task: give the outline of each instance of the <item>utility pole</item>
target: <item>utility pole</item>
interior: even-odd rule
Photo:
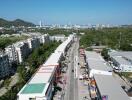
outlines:
[[[119,42],[119,50],[121,46],[121,35],[122,33],[120,31]]]

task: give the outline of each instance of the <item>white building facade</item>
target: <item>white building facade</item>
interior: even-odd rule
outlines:
[[[54,41],[55,40],[59,42],[59,41],[63,42],[68,38],[64,36],[66,35],[53,35],[55,36],[50,36],[50,40]]]
[[[45,44],[43,43],[48,43],[50,41],[50,37],[49,34],[45,34],[43,35],[42,35],[38,38],[40,38],[40,43]]]
[[[18,59],[18,63],[22,63],[24,59],[28,56],[30,50],[29,49],[28,43],[24,42],[19,42],[15,44],[15,49],[17,53]]]
[[[41,45],[40,44],[40,43],[38,38],[30,38],[28,39],[27,40],[27,41],[29,48],[31,51]]]
[[[9,61],[10,65],[15,62],[17,63],[17,59],[18,59],[16,50],[15,49],[14,43],[13,45],[10,45],[5,48],[5,52],[8,56],[9,57]]]

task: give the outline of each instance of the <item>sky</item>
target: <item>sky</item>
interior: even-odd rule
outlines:
[[[40,20],[44,23],[42,24],[69,24],[67,23],[76,24],[112,24],[116,25],[127,24],[132,24],[132,0],[1,0],[0,5],[0,18],[4,18],[8,20],[21,19],[32,22],[36,24],[38,24]]]

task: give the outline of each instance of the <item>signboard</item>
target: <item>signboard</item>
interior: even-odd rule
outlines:
[[[102,98],[102,100],[108,100],[108,95],[103,95]]]

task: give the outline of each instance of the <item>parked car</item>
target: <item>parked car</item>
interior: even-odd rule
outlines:
[[[73,72],[74,72],[73,68],[72,71]]]
[[[79,75],[79,80],[82,80],[83,78],[83,76],[81,75]]]

